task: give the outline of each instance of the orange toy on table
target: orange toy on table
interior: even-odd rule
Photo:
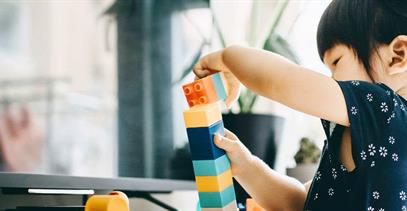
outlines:
[[[249,198],[246,201],[246,211],[266,211],[266,210],[256,203],[253,199]]]
[[[114,192],[109,193],[109,195],[95,195],[89,198],[87,202],[85,207],[85,211],[129,211],[129,201],[127,197],[124,193],[118,191],[114,191]]]

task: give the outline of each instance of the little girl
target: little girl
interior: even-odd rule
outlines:
[[[268,210],[367,210],[371,211],[396,210],[407,210],[407,57],[407,2],[399,0],[334,0],[327,8],[319,24],[317,39],[320,57],[332,72],[332,79],[299,66],[273,53],[244,47],[233,46],[205,56],[194,67],[195,74],[199,77],[204,77],[216,71],[224,71],[230,88],[230,96],[225,102],[229,106],[234,102],[239,94],[240,82],[255,92],[297,110],[321,118],[327,136],[319,168],[312,181],[302,184],[291,178],[277,173],[248,151],[233,133],[227,131],[224,137],[216,135],[215,144],[226,151],[231,161],[233,175],[237,180],[259,204]]]

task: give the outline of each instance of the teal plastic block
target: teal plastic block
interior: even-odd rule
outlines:
[[[235,200],[235,192],[234,188],[232,183],[232,185],[225,189],[224,191],[220,192],[198,192],[199,196],[200,204],[202,208],[221,208],[227,205],[233,201]]]
[[[225,100],[227,97],[226,91],[224,86],[223,83],[221,76],[218,72],[217,74],[213,74],[212,77],[213,82],[216,92],[218,96],[218,99],[223,100]]]
[[[230,168],[230,162],[226,154],[214,160],[193,160],[193,164],[194,172],[195,176],[216,176],[221,174]]]

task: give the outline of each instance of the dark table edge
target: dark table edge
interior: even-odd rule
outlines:
[[[163,179],[139,178],[120,177],[114,178],[92,177],[71,176],[59,175],[34,174],[16,173],[6,173],[0,172],[0,188],[26,188],[49,189],[81,189],[104,190],[117,190],[143,192],[169,192],[183,190],[196,190],[194,181]]]

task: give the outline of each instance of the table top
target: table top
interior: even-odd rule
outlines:
[[[104,190],[117,190],[126,191],[149,192],[151,193],[156,192],[169,192],[179,190],[196,190],[194,181],[163,179],[139,178],[119,177],[113,178],[91,177],[72,176],[60,175],[31,174],[19,173],[6,173],[0,172],[0,188],[21,188],[54,189],[81,189]]]

